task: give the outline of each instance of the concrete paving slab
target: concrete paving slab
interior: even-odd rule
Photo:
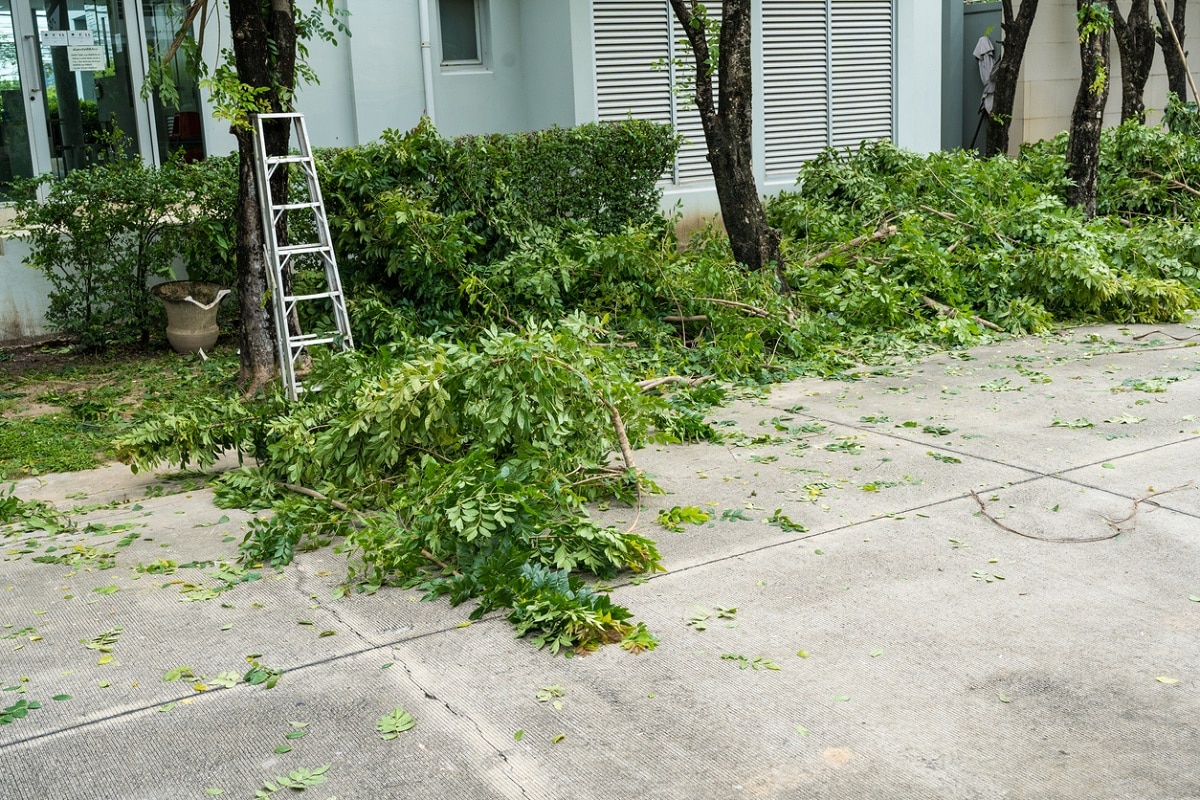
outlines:
[[[671,494],[647,497],[636,524],[662,548],[670,571],[639,583],[618,579],[612,592],[661,638],[658,649],[635,657],[613,646],[586,658],[555,658],[516,639],[498,614],[459,628],[469,611],[392,588],[334,599],[347,559],[330,548],[300,554],[294,564],[209,597],[221,562],[230,563],[249,517],[215,509],[203,488],[147,499],[145,484],[116,473],[64,477],[19,489],[69,507],[89,480],[88,502],[121,502],[86,516],[111,527],[91,534],[6,538],[0,584],[0,698],[40,700],[42,707],[0,728],[0,753],[14,769],[0,770],[0,798],[169,798],[252,795],[275,775],[330,764],[315,797],[546,798],[871,797],[1200,799],[1200,582],[1197,493],[1183,489],[1146,499],[1147,493],[1188,483],[1200,470],[1200,435],[1190,429],[1197,379],[1165,382],[1166,392],[1111,392],[1127,379],[1191,375],[1197,353],[1171,338],[1196,335],[1185,326],[1121,329],[1109,326],[1056,337],[1005,342],[848,385],[803,381],[718,413],[747,437],[715,446],[661,448],[637,456]],[[277,686],[194,689],[193,681],[163,682],[163,672],[185,664],[209,682],[219,671],[244,671],[250,653],[284,671]],[[1128,437],[1105,439],[1101,429],[1045,429],[1046,414],[1106,415],[1111,408],[1146,417]],[[751,521],[720,520],[672,534],[656,525],[657,510],[679,504],[745,512]],[[111,569],[89,559],[47,565],[31,559],[58,542],[112,551]],[[417,727],[386,743],[375,734],[375,720],[398,705],[414,714]],[[1051,379],[1020,391],[980,392],[991,376]],[[162,574],[135,571],[159,558],[215,562]],[[777,507],[809,529],[786,531],[762,521]],[[118,624],[123,628],[108,654],[85,644]],[[894,426],[908,420],[960,429],[947,436]],[[194,583],[205,598],[188,603],[174,580]],[[615,505],[603,515],[633,523],[636,512]],[[551,685],[565,693],[540,703],[536,693]],[[763,431],[782,439],[749,446]],[[809,408],[788,413],[792,395]],[[821,431],[789,430],[815,421]]]
[[[1172,444],[1120,458],[1106,464],[1092,465],[1063,473],[1063,478],[1116,492],[1129,497],[1144,498],[1148,505],[1166,507],[1200,517],[1200,474],[1197,470],[1196,453],[1200,448],[1200,437],[1188,436],[1181,430],[1180,440]]]
[[[772,392],[766,406],[770,409],[804,408],[802,414],[917,442],[935,444],[959,454],[970,454],[1046,474],[1174,442],[1180,431],[1199,429],[1200,379],[1200,349],[1178,345],[1156,349],[1129,342],[1134,350],[1095,352],[1085,344],[1055,343],[1045,349],[1058,355],[1029,355],[1029,340],[992,345],[982,354],[936,357],[912,366],[880,370],[866,382],[839,384],[807,379],[782,385]]]
[[[640,512],[616,506],[598,518],[622,528],[637,522],[657,542],[668,568],[687,565],[720,554],[797,538],[790,525],[770,521],[778,513],[810,532],[825,531],[963,496],[970,492],[1031,479],[1035,474],[966,455],[960,457],[936,445],[927,445],[837,424],[817,423],[810,432],[777,431],[775,424],[795,429],[804,426],[804,416],[772,414],[768,436],[780,441],[749,446],[759,428],[753,421],[774,410],[757,404],[732,409],[742,422],[743,437],[719,443],[688,446],[683,459],[679,448],[649,448],[638,453],[638,466],[651,474],[664,493],[644,496]],[[712,517],[701,526],[684,525],[681,532],[669,532],[656,522],[659,512],[678,506],[695,506]]]

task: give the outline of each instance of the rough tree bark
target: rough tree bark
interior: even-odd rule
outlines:
[[[1181,47],[1185,42],[1184,26],[1186,14],[1187,0],[1175,0],[1170,19],[1165,15],[1165,3],[1161,5],[1156,2],[1156,14],[1159,20],[1160,28],[1157,41],[1163,54],[1168,80],[1169,91],[1179,97],[1181,101],[1186,101],[1189,95],[1188,86],[1187,67],[1180,55],[1174,41],[1171,36],[1168,24],[1173,25]]]
[[[1122,88],[1122,101],[1121,122],[1135,119],[1141,123],[1145,122],[1144,92],[1156,50],[1156,38],[1149,11],[1149,0],[1132,0],[1128,16],[1122,16],[1117,0],[1108,0],[1121,66]]]
[[[1038,6],[1038,0],[1022,0],[1018,10],[1014,15],[1013,0],[1002,0],[1002,25],[1003,37],[1000,57],[993,68],[994,83],[993,108],[988,121],[986,156],[1005,154],[1009,151],[1009,133],[1016,93],[1018,77],[1026,46]]]
[[[236,124],[232,130],[238,144],[239,176],[237,211],[237,241],[238,291],[240,306],[240,384],[245,395],[252,395],[272,380],[276,373],[274,334],[270,305],[266,302],[268,266],[264,257],[261,213],[254,168],[255,146],[253,129]],[[269,7],[258,0],[229,0],[229,13],[235,65],[239,79],[245,86],[268,89],[264,96],[272,111],[290,111],[296,76],[296,31],[293,0],[270,0]],[[268,152],[285,152],[290,132],[287,124],[269,123],[265,129]],[[277,195],[286,197],[286,172],[280,171],[271,188]]]
[[[1111,18],[1106,5],[1085,0],[1076,0],[1079,26],[1079,35],[1082,77],[1072,114],[1067,153],[1067,175],[1072,184],[1068,191],[1068,203],[1083,210],[1088,219],[1095,216],[1100,140],[1103,113],[1109,90],[1109,45],[1111,29]]]
[[[695,102],[701,119],[723,220],[736,261],[754,271],[774,266],[782,290],[787,289],[780,249],[780,233],[769,226],[754,177],[751,153],[752,100],[751,23],[751,0],[723,0],[716,69],[719,86],[718,97],[714,99],[712,80],[713,65],[704,19],[697,0],[671,0],[672,10],[685,31],[695,59]]]

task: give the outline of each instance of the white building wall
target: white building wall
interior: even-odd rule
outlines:
[[[1041,0],[1025,54],[1020,75],[1010,136],[1012,153],[1016,153],[1021,143],[1051,138],[1069,128],[1071,113],[1080,84],[1081,72],[1074,0]],[[1161,119],[1168,92],[1164,62],[1160,49],[1156,54],[1144,96],[1150,124],[1157,124]],[[1111,71],[1109,92],[1104,121],[1105,126],[1119,125],[1121,104],[1119,52],[1114,38],[1110,47]],[[1200,50],[1195,43],[1200,33],[1200,7],[1193,3],[1187,9],[1185,49],[1193,76],[1200,70]],[[1122,13],[1127,13],[1130,0],[1118,0]],[[1151,15],[1157,25],[1152,2]]]

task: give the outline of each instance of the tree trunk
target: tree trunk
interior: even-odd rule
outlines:
[[[233,132],[238,142],[239,176],[237,211],[237,241],[238,289],[240,308],[240,383],[245,394],[251,395],[270,382],[276,373],[274,328],[271,308],[267,300],[267,265],[264,253],[264,233],[256,180],[254,131],[249,127],[234,125]],[[268,9],[258,0],[229,0],[229,13],[235,64],[239,80],[248,87],[269,88],[266,98],[273,111],[291,110],[290,99],[294,90],[296,33],[292,0],[271,0]],[[284,152],[290,139],[288,125],[271,122],[265,128],[268,152]],[[271,193],[278,198],[287,196],[287,172],[280,169],[272,181]],[[286,220],[281,220],[280,227],[286,234]]]
[[[1168,80],[1169,91],[1185,102],[1188,98],[1188,70],[1186,64],[1179,54],[1174,40],[1171,35],[1168,25],[1173,25],[1181,48],[1185,42],[1184,26],[1186,14],[1187,0],[1175,0],[1171,18],[1167,18],[1164,13],[1165,3],[1161,6],[1156,2],[1156,12],[1160,25],[1158,43],[1163,54]]]
[[[1082,72],[1081,81],[1072,114],[1067,153],[1067,175],[1073,185],[1068,189],[1068,203],[1083,210],[1088,219],[1095,216],[1100,140],[1103,113],[1109,91],[1109,44],[1111,28],[1111,19],[1106,5],[1085,0],[1076,0],[1079,17],[1079,35]]]
[[[1135,119],[1141,123],[1145,122],[1144,92],[1156,50],[1156,39],[1149,12],[1149,0],[1133,0],[1127,17],[1122,17],[1117,0],[1108,0],[1113,20],[1113,27],[1121,64],[1122,90],[1121,122]]]
[[[671,0],[671,6],[686,34],[695,59],[695,100],[702,124],[723,220],[736,261],[752,271],[774,267],[783,290],[787,289],[780,249],[780,233],[768,225],[754,176],[751,152],[752,102],[751,17],[750,0],[725,0],[719,37],[718,62],[719,97],[714,101],[711,76],[713,68],[704,20],[696,0]]]
[[[1012,0],[1003,0],[1002,7],[1003,20],[1002,25],[1003,37],[1000,57],[993,69],[994,83],[993,108],[988,120],[986,156],[1008,153],[1009,147],[1009,133],[1020,68],[1038,5],[1038,0],[1022,0],[1018,12],[1014,15]]]

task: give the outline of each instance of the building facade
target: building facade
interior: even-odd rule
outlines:
[[[718,210],[698,119],[686,96],[690,57],[667,0],[336,0],[353,34],[335,44],[312,42],[309,59],[321,82],[301,89],[296,100],[317,146],[346,146],[373,141],[385,129],[408,129],[427,114],[444,135],[530,130],[635,116],[673,124],[686,141],[664,180],[664,207],[680,205],[685,214],[708,215]],[[183,68],[181,56],[166,67],[179,90],[179,102],[169,107],[141,90],[156,59],[167,50],[187,3],[183,0],[0,0],[0,204],[13,180],[86,168],[106,156],[105,134],[119,127],[126,151],[156,165],[176,150],[190,160],[234,150],[227,122],[213,117],[208,97]],[[883,136],[918,151],[936,150],[940,143],[941,24],[943,0],[753,0],[754,156],[760,186],[766,193],[793,185],[800,164],[827,146],[843,147]],[[0,342],[44,333],[46,283],[23,263],[24,245],[9,234],[0,255]],[[207,19],[202,40],[210,64],[231,40],[226,15],[218,12]]]

